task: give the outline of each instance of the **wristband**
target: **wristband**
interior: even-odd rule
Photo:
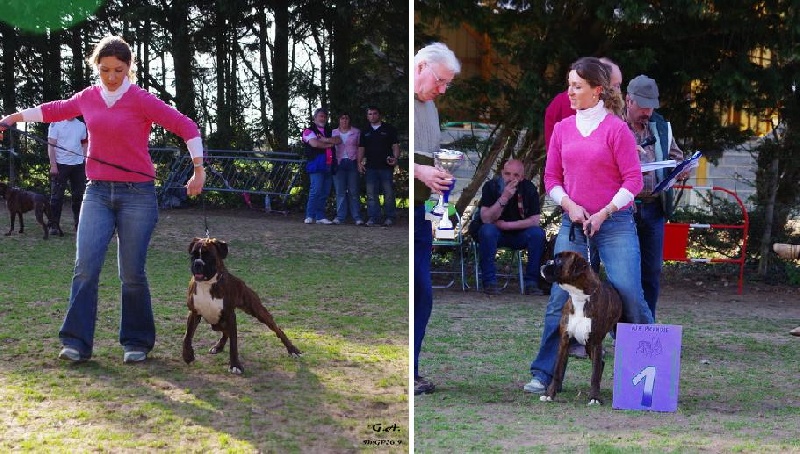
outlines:
[[[204,167],[203,163],[202,162],[198,164],[194,164],[194,168],[200,168]]]

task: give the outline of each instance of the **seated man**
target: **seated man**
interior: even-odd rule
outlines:
[[[504,164],[501,176],[484,183],[480,205],[480,220],[482,224],[477,233],[480,266],[485,294],[496,295],[502,291],[497,284],[495,258],[498,247],[508,247],[514,249],[526,249],[528,253],[528,262],[524,277],[525,293],[531,295],[543,295],[542,291],[538,288],[540,261],[545,246],[545,232],[540,226],[540,213],[539,196],[536,186],[529,180],[523,179],[524,167],[521,161],[513,159]]]

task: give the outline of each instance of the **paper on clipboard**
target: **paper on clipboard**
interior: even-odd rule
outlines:
[[[664,161],[659,161],[644,163],[641,164],[641,172],[643,173],[652,171],[657,170],[663,168],[674,167],[677,165],[677,161],[673,160],[666,160]]]
[[[656,186],[651,195],[655,195],[672,187],[676,182],[679,175],[685,171],[695,168],[699,165],[699,159],[702,155],[702,151],[696,151],[690,158],[683,161],[661,182]]]

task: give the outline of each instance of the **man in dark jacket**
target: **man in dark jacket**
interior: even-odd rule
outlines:
[[[396,220],[396,204],[393,183],[394,168],[397,164],[400,152],[397,130],[391,125],[382,121],[380,110],[375,107],[368,107],[367,112],[367,118],[370,125],[362,129],[358,153],[359,171],[365,174],[367,198],[367,211],[368,219],[366,226],[371,227],[379,223],[381,215],[381,208],[378,195],[382,192],[384,197],[384,226],[392,226]]]
[[[540,263],[545,244],[545,232],[540,226],[540,210],[538,190],[530,180],[524,179],[524,167],[521,161],[513,159],[504,164],[501,176],[484,183],[480,205],[480,219],[482,224],[478,231],[479,260],[485,294],[496,295],[502,291],[497,284],[495,258],[498,247],[509,247],[513,249],[526,249],[528,253],[528,261],[524,278],[525,294],[543,295],[538,285]]]

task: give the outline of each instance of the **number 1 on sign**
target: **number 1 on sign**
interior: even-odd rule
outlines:
[[[656,368],[653,366],[649,366],[641,370],[636,376],[634,376],[632,381],[633,385],[638,385],[644,379],[643,393],[642,395],[641,406],[648,407],[652,406],[652,402],[654,385],[656,372]]]

